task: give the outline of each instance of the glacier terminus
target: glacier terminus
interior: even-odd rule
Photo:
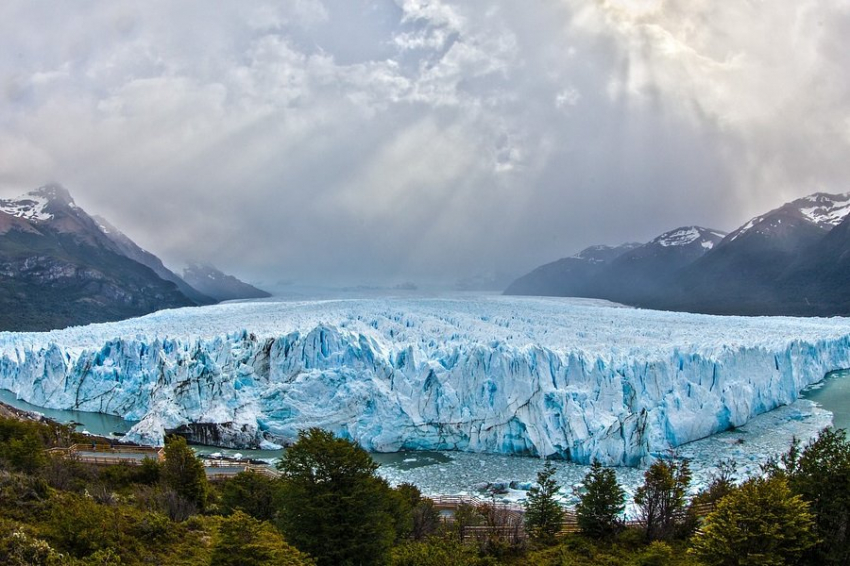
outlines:
[[[801,390],[832,371],[850,368],[850,318],[726,317],[634,309],[597,300],[480,296],[474,297],[350,299],[305,301],[259,301],[160,311],[142,318],[41,333],[0,333],[0,386],[30,403],[44,407],[102,412],[137,421],[126,438],[143,443],[160,444],[166,432],[192,423],[212,427],[223,443],[233,446],[270,446],[293,441],[299,429],[317,426],[354,440],[370,451],[447,450],[559,457],[583,464],[598,458],[603,464],[633,466],[683,444],[743,424],[755,416],[795,401]]]

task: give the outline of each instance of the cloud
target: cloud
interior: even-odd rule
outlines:
[[[850,79],[843,39],[850,30],[850,9],[840,0],[802,0],[790,8],[769,3],[653,0],[568,0],[534,5],[476,0],[300,0],[293,2],[228,3],[96,1],[53,4],[12,0],[0,8],[0,192],[10,196],[49,181],[62,181],[85,208],[103,215],[174,266],[194,257],[257,279],[340,283],[452,280],[483,272],[518,273],[591,244],[646,239],[679,225],[697,223],[728,230],[782,201],[817,190],[844,191],[850,169]]]

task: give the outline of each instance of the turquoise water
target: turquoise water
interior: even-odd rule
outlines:
[[[115,432],[125,433],[136,423],[116,416],[100,413],[71,410],[50,409],[37,406],[16,398],[15,394],[7,390],[0,389],[0,401],[21,410],[38,413],[61,423],[68,423],[73,422],[78,423],[77,430],[84,430],[92,434],[109,437]]]
[[[833,414],[833,427],[850,430],[850,371],[845,370],[828,374],[823,381],[812,386],[803,392],[802,397],[814,401]]]
[[[77,429],[101,436],[110,437],[114,432],[125,433],[136,423],[115,416],[98,413],[70,410],[48,409],[31,404],[16,398],[15,394],[7,390],[0,389],[0,401],[22,410],[39,413],[58,422],[65,423],[78,423]],[[450,462],[451,458],[441,453],[435,452],[401,452],[389,454],[374,454],[373,457],[379,464],[404,470]],[[282,450],[227,449],[207,446],[193,446],[197,453],[204,455],[219,454],[232,457],[240,454],[245,457],[263,460],[275,460],[281,457]]]

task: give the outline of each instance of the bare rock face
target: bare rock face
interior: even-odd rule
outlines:
[[[189,443],[201,445],[228,448],[251,449],[259,449],[261,440],[258,435],[258,429],[254,426],[229,422],[222,423],[188,423],[174,429],[167,430],[166,433],[180,436],[186,439]]]

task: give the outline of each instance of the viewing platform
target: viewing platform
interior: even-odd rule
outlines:
[[[144,459],[149,458],[160,462],[164,462],[164,455],[163,448],[157,447],[114,445],[95,443],[75,444],[67,448],[54,448],[46,451],[51,454],[60,454],[72,459],[85,463],[100,465],[110,465],[122,463],[135,466],[141,465]]]

